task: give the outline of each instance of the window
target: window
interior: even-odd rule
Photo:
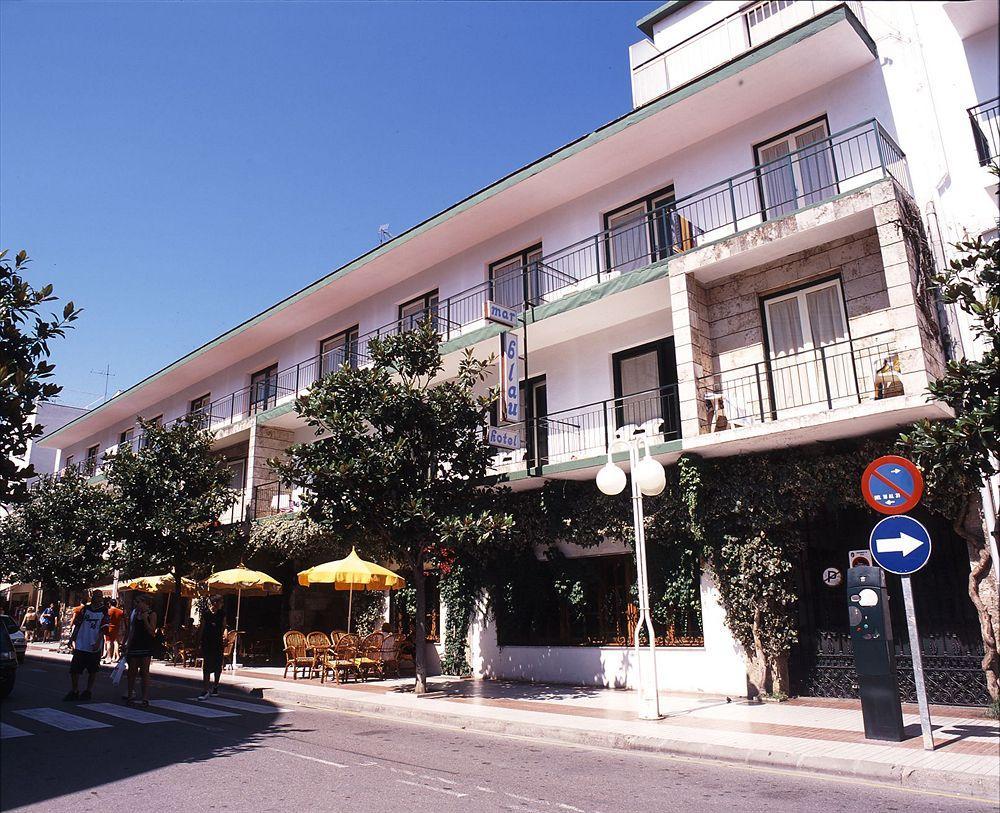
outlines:
[[[542,255],[542,248],[540,244],[526,249],[490,264],[489,268],[490,298],[497,303],[510,308],[520,309],[524,306],[526,292],[530,301],[536,303],[548,290],[540,275],[540,262]]]
[[[75,459],[75,455],[67,455],[64,466],[64,469],[69,469],[74,465]]]
[[[512,425],[521,432],[526,451],[525,458],[529,467],[545,465],[549,462],[549,434],[558,435],[562,425],[564,432],[567,425],[555,422],[551,427],[547,417],[547,388],[545,375],[520,382],[520,396],[524,411],[524,421]],[[490,407],[490,421],[493,426],[498,426],[503,422],[499,420],[499,404],[495,401]]]
[[[231,477],[229,487],[234,490],[241,491],[244,489],[246,482],[246,459],[244,458],[226,460],[226,464],[231,473]]]
[[[429,319],[437,330],[438,328],[438,318],[437,309],[439,302],[438,290],[435,290],[400,305],[398,309],[398,316],[399,330],[403,332],[415,329]]]
[[[163,425],[163,414],[161,414],[149,419],[149,423],[159,427]]]
[[[606,253],[605,260],[608,270],[616,270],[623,273],[637,269],[668,256],[670,249],[670,207],[674,199],[673,186],[628,204],[605,215]]]
[[[194,399],[190,402],[189,413],[193,414],[206,412],[211,402],[211,393],[206,393],[206,394]]]
[[[99,444],[95,444],[87,449],[85,461],[84,473],[87,475],[92,475],[96,473],[97,463],[97,459],[99,451]]]
[[[119,445],[129,444],[134,440],[135,434],[135,427],[129,427],[121,432],[119,436]]]
[[[278,367],[276,363],[252,374],[250,382],[250,408],[251,412],[262,410],[274,405],[277,393],[277,377]]]
[[[359,336],[359,329],[357,325],[349,329],[322,341],[320,345],[320,375],[325,375],[336,370],[345,363],[353,367],[358,367],[358,360],[357,356]]]
[[[801,207],[810,205],[836,193],[837,188],[826,119],[822,117],[755,146],[755,161],[759,166],[759,183],[765,219],[780,217]]]
[[[679,437],[680,427],[678,399],[676,390],[677,376],[673,337],[668,338],[616,353],[612,357],[616,405],[617,428],[632,427],[632,433],[642,428],[648,436]]]
[[[762,305],[766,326],[771,390],[775,409],[785,417],[795,408],[824,403],[856,395],[857,389],[846,314],[840,280],[837,278],[764,298]]]

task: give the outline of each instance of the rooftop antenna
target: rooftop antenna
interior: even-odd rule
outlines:
[[[379,239],[379,245],[381,245],[392,238],[389,228],[389,224],[381,224],[378,229]]]
[[[108,398],[109,378],[115,376],[110,371],[110,364],[107,364],[104,370],[91,371],[91,374],[102,375],[105,379],[103,400],[102,403],[106,402]]]

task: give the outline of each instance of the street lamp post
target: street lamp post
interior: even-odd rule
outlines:
[[[634,632],[634,650],[640,719],[660,719],[655,642],[655,636],[649,606],[649,592],[642,497],[659,495],[665,488],[665,473],[662,465],[651,456],[645,437],[639,434],[626,440],[619,438],[610,444],[607,451],[607,462],[597,474],[596,482],[600,491],[609,496],[620,494],[626,486],[626,473],[613,462],[613,452],[625,450],[629,453],[639,608],[640,617]],[[642,673],[640,638],[643,627],[647,633],[651,680],[643,680]],[[645,447],[645,454],[640,460],[640,442]]]

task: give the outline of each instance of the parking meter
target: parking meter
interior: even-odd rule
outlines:
[[[870,566],[859,566],[848,569],[846,579],[849,629],[853,646],[855,666],[860,692],[866,738],[901,742],[904,738],[901,703],[895,665],[895,655],[885,576],[881,568]]]

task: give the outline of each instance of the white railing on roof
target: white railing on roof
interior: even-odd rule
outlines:
[[[841,2],[837,0],[766,0],[740,10],[661,53],[655,53],[655,49],[647,39],[637,43],[630,49],[632,61],[632,86],[634,107],[639,107],[808,20],[838,5],[845,5],[863,22],[861,2]]]

